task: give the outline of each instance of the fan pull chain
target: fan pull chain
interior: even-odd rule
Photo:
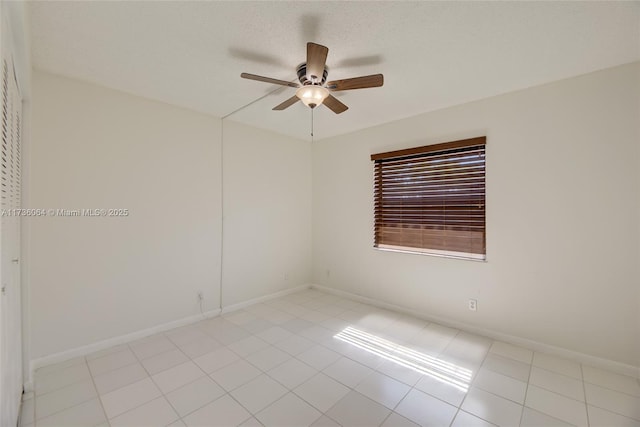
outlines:
[[[312,107],[311,112],[311,140],[313,144],[314,138],[314,110]]]

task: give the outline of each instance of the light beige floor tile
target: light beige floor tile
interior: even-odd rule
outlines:
[[[117,369],[94,377],[94,382],[97,389],[98,393],[102,395],[127,385],[141,380],[149,376],[147,372],[138,362]]]
[[[582,371],[579,363],[574,361],[543,353],[535,352],[533,360],[533,365],[554,372],[580,380],[582,380]]]
[[[583,382],[570,377],[542,369],[534,366],[532,369],[529,383],[548,390],[576,400],[585,401]]]
[[[256,417],[265,427],[277,427],[288,426],[303,427],[312,425],[317,420],[321,417],[321,413],[297,396],[291,393],[287,394],[257,414]]]
[[[101,400],[105,411],[108,418],[113,418],[123,413],[135,408],[156,398],[162,395],[160,391],[150,378],[145,379],[131,384],[101,396]]]
[[[239,310],[224,316],[223,315],[224,319],[239,326],[245,325],[253,320],[257,319],[257,317],[250,313],[243,310]]]
[[[335,332],[325,328],[321,326],[316,325],[301,331],[297,334],[317,343],[321,343],[334,336]]]
[[[336,421],[341,425],[354,426],[370,426],[379,425],[386,419],[390,412],[389,409],[354,391],[351,391],[334,405],[325,415]]]
[[[303,319],[295,318],[280,324],[281,327],[295,334],[300,334],[298,333],[314,326],[314,323],[308,321]]]
[[[159,334],[141,339],[130,344],[131,349],[139,359],[143,359],[177,348],[167,337],[162,334]]]
[[[415,386],[415,388],[430,395],[438,398],[454,406],[459,406],[466,395],[468,385],[463,387],[460,383],[454,383],[445,379],[425,374]]]
[[[347,386],[352,388],[357,386],[364,378],[373,372],[373,370],[350,359],[343,357],[335,363],[324,369],[324,373]]]
[[[36,421],[42,418],[92,399],[96,397],[97,393],[91,379],[84,380],[36,397],[35,408]]]
[[[311,426],[314,427],[341,427],[337,422],[333,420],[326,416],[322,416],[316,420]]]
[[[190,342],[205,339],[210,337],[202,331],[202,329],[195,325],[189,325],[184,327],[171,330],[172,331],[165,332],[165,336],[171,340],[176,346],[180,346],[186,344]]]
[[[292,358],[267,372],[269,376],[270,376],[289,389],[293,389],[315,375],[318,372],[313,368],[296,359]]]
[[[406,384],[410,386],[416,385],[424,374],[414,367],[408,367],[411,365],[406,365],[396,361],[391,360],[387,360],[377,367],[376,370],[382,373]]]
[[[350,392],[349,388],[329,377],[321,373],[318,374],[293,390],[296,394],[324,413]]]
[[[593,384],[585,383],[586,398],[588,404],[594,406],[640,421],[640,398],[597,386]]]
[[[472,388],[468,393],[461,407],[462,410],[494,424],[502,426],[517,426],[520,421],[522,410],[522,406],[514,402],[476,388]]]
[[[39,377],[79,364],[86,364],[85,356],[80,356],[58,363],[48,365],[38,368],[35,372],[35,380],[39,379]]]
[[[583,366],[584,381],[590,383],[603,387],[628,394],[638,397],[640,397],[640,382],[638,379],[589,366]]]
[[[251,417],[251,414],[248,412],[229,395],[225,395],[220,398],[206,405],[183,418],[184,423],[189,427],[218,426],[234,426],[239,425]]]
[[[217,341],[224,345],[228,345],[234,342],[250,336],[251,334],[242,328],[234,325],[213,331],[210,335]]]
[[[249,382],[237,388],[230,393],[242,406],[254,414],[265,408],[288,392],[288,390],[266,374],[262,374]]]
[[[256,334],[256,336],[272,344],[274,344],[290,337],[294,335],[291,332],[281,327],[277,326],[272,327],[267,329],[261,332]]]
[[[507,343],[499,341],[494,341],[489,351],[494,354],[514,360],[528,364],[532,364],[533,353],[531,350],[521,347]]]
[[[376,402],[381,404],[388,408],[393,410],[409,391],[410,387],[396,380],[377,372],[373,372],[362,381],[355,389],[357,391]]]
[[[522,362],[495,354],[489,353],[482,364],[482,368],[508,376],[521,381],[527,382],[529,378],[531,368],[530,364]]]
[[[76,426],[80,427],[97,426],[106,422],[106,417],[99,400],[96,398],[56,413],[47,417],[39,419],[37,422],[38,426],[47,427],[56,427],[63,426],[67,427]]]
[[[326,348],[320,345],[316,345],[296,356],[298,359],[318,370],[322,370],[339,359],[341,355]]]
[[[640,421],[629,418],[603,409],[588,405],[587,408],[590,425],[592,427],[610,427],[614,426],[619,427],[640,427]]]
[[[110,420],[111,427],[150,427],[165,426],[174,422],[179,418],[178,415],[164,397],[160,397],[122,414]]]
[[[94,359],[87,362],[92,375],[96,376],[110,372],[122,367],[135,363],[138,361],[133,352],[128,349],[124,349],[124,350]]]
[[[394,412],[392,412],[387,418],[381,427],[419,427],[419,425],[400,415]]]
[[[30,424],[34,422],[35,416],[35,404],[34,406],[35,398],[30,398],[32,399],[23,400],[21,406],[21,410],[20,419],[22,424]]]
[[[258,338],[254,336],[251,336],[235,342],[226,347],[233,351],[240,356],[244,358],[260,350],[263,350],[271,345],[265,341]]]
[[[461,359],[477,365],[481,364],[489,350],[492,342],[487,338],[461,331],[449,344],[443,353],[440,357],[445,359],[449,356],[454,356],[457,361]]]
[[[165,396],[181,417],[183,417],[196,410],[217,399],[226,393],[221,387],[208,377],[203,377],[193,382],[188,384],[169,393]]]
[[[211,378],[224,388],[225,390],[230,391],[250,381],[263,373],[254,366],[243,360],[239,360],[216,371],[210,374]]]
[[[74,363],[73,365],[54,370],[47,373],[40,373],[40,371],[36,374],[35,383],[35,391],[36,395],[41,395],[67,386],[71,384],[83,381],[90,379],[91,375],[87,366],[85,363]]]
[[[527,385],[526,383],[504,375],[488,370],[481,369],[478,373],[473,383],[473,386],[484,390],[513,401],[519,404],[523,404],[525,396]]]
[[[252,334],[257,334],[262,332],[275,326],[275,325],[268,321],[260,318],[257,318],[253,320],[243,325],[242,324],[242,328]]]
[[[451,426],[452,427],[491,427],[496,425],[491,423],[487,421],[470,414],[464,411],[460,410],[457,414]]]
[[[177,349],[170,350],[142,360],[142,364],[147,371],[152,375],[159,373],[165,370],[186,362],[190,359],[180,350],[176,348]]]
[[[221,343],[214,339],[209,337],[207,337],[202,339],[194,341],[189,342],[178,347],[188,356],[193,359],[223,347]]]
[[[125,350],[130,349],[128,344],[120,344],[97,351],[85,356],[87,361],[97,359],[111,354],[120,352]]]
[[[522,420],[521,423],[521,427],[571,427],[571,424],[570,424],[558,419],[542,413],[533,409],[525,407],[523,410]]]
[[[412,389],[398,405],[395,409],[397,413],[422,426],[446,426],[450,425],[457,411],[457,408],[418,390]]]
[[[531,408],[574,425],[580,426],[587,425],[587,419],[586,408],[584,403],[549,391],[530,384],[528,387],[525,405]]]
[[[239,427],[263,427],[263,426],[255,417],[251,417],[242,423]]]
[[[294,356],[295,356],[303,352],[316,345],[313,341],[307,339],[297,335],[294,335],[277,342],[273,345],[284,351]]]
[[[231,364],[239,360],[240,358],[237,354],[226,348],[221,348],[198,357],[194,361],[197,365],[207,373],[211,373]]]
[[[267,371],[283,363],[292,358],[292,356],[279,349],[272,346],[266,348],[258,351],[248,356],[245,360],[263,371]]]
[[[206,375],[204,371],[191,361],[190,361],[166,370],[152,376],[153,380],[163,393],[167,393]]]

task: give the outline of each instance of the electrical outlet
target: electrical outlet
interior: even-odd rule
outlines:
[[[199,301],[202,301],[204,298],[203,290],[202,292],[201,290],[197,292],[197,297]]]
[[[469,299],[468,302],[468,306],[469,310],[473,311],[477,311],[477,300],[475,299]]]

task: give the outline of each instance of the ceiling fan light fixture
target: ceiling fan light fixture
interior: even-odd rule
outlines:
[[[329,95],[329,91],[325,88],[321,86],[317,85],[307,85],[300,88],[296,91],[296,95],[307,107],[314,108],[322,103]]]

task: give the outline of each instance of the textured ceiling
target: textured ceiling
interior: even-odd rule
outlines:
[[[190,1],[156,2],[77,1],[71,2],[34,2],[29,4],[33,63],[36,68],[219,116],[229,116],[233,120],[309,140],[310,110],[300,103],[280,113],[270,109],[294,94],[294,90],[239,78],[241,71],[287,80],[295,79],[295,66],[305,60],[307,40],[329,46],[329,80],[379,73],[385,74],[385,87],[343,92],[338,97],[351,108],[339,116],[320,106],[315,113],[315,139],[336,135],[405,117],[597,70],[640,59],[640,2],[250,2],[202,2]]]

